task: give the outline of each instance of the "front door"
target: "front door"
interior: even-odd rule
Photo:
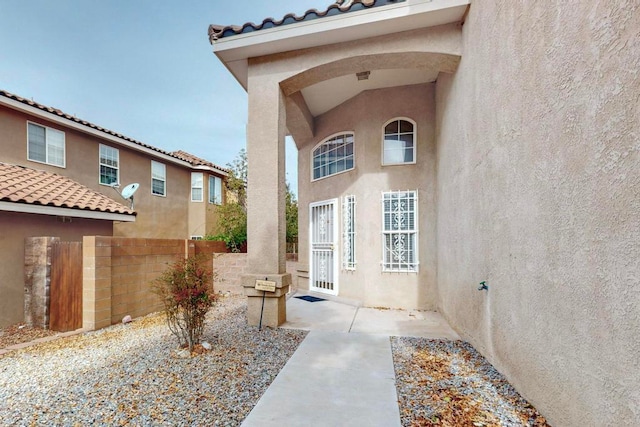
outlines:
[[[337,199],[328,201],[312,203],[310,207],[310,290],[336,295],[338,294],[337,271],[337,262],[338,258],[335,254],[337,249],[338,223],[336,219],[337,211]]]

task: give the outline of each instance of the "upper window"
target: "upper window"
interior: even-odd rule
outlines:
[[[415,133],[415,125],[410,121],[402,119],[394,119],[385,126],[384,131],[383,154],[383,165],[387,165],[408,164],[415,163],[416,154]]]
[[[383,241],[383,251],[382,270],[388,272],[418,272],[418,250],[417,246],[418,238],[418,196],[416,191],[394,191],[383,193],[382,205],[383,223],[382,237]]]
[[[61,167],[65,167],[65,136],[64,132],[31,123],[28,123],[28,160],[39,162]]]
[[[331,137],[320,144],[313,150],[313,164],[312,179],[315,180],[353,169],[354,167],[354,136],[352,132]]]
[[[151,181],[152,194],[160,196],[166,196],[166,165],[152,160],[151,163]]]
[[[100,177],[100,184],[109,185],[119,183],[119,150],[105,145],[100,144],[99,149]]]
[[[191,201],[199,202],[203,202],[203,173],[195,172],[191,174]]]
[[[220,177],[209,175],[209,203],[213,204],[222,205],[222,181]]]

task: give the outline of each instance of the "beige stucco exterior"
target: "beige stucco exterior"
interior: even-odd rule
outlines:
[[[113,221],[76,218],[66,218],[64,222],[58,217],[51,215],[45,215],[5,212],[0,212],[0,327],[24,321],[24,304],[25,282],[24,278],[25,250],[25,237],[47,236],[58,237],[63,241],[77,241],[81,242],[84,235],[99,235],[108,236],[112,235]]]
[[[274,197],[282,192],[280,156],[272,153],[263,163],[251,158],[281,146],[283,118],[299,149],[300,250],[299,287],[304,288],[307,275],[309,203],[355,194],[358,200],[358,266],[355,273],[340,273],[339,294],[374,306],[437,308],[465,340],[471,341],[554,426],[640,425],[640,181],[640,4],[633,1],[552,3],[475,0],[460,23],[403,32],[401,26],[375,37],[324,45],[313,39],[313,46],[247,58],[249,103],[249,158],[252,174],[272,177],[260,185],[249,180],[249,267],[261,272],[282,273],[278,256],[283,254],[280,199]],[[380,273],[380,191],[414,187],[420,190],[420,274],[393,277]],[[364,92],[315,118],[300,91],[314,84],[357,72],[412,66],[437,75],[437,81],[414,87],[395,87]],[[342,130],[355,132],[356,169],[311,183],[310,150],[321,140]],[[389,119],[405,116],[418,122],[418,163],[414,166],[380,167],[381,126]],[[220,42],[216,52],[243,84],[238,47],[259,45],[259,36],[242,34]],[[305,24],[263,31],[266,50],[288,33],[297,44]],[[326,30],[339,31],[344,38],[363,29],[341,25],[327,18]],[[408,15],[425,1],[409,0],[389,8],[405,7]],[[478,291],[480,281],[487,281],[489,291]],[[370,12],[353,12],[354,20]],[[251,254],[257,247],[269,254]]]
[[[134,196],[134,208],[137,214],[135,223],[115,223],[114,235],[124,237],[169,238],[184,239],[196,234],[196,231],[207,230],[199,235],[205,235],[215,227],[215,223],[207,223],[208,220],[215,220],[215,216],[206,212],[211,209],[208,205],[208,176],[211,174],[223,177],[211,171],[202,170],[204,177],[204,203],[191,203],[191,172],[195,170],[189,164],[175,159],[168,160],[160,156],[132,149],[114,142],[70,127],[60,123],[0,105],[0,131],[2,146],[0,161],[55,173],[68,177],[119,202],[130,203],[121,198],[114,189],[99,183],[99,145],[103,144],[119,150],[120,191],[126,185],[135,182],[141,184]],[[28,122],[52,128],[65,133],[66,164],[64,168],[27,160],[27,126]],[[153,195],[151,191],[151,160],[159,162],[166,166],[166,196]]]
[[[435,309],[437,302],[436,275],[436,251],[435,160],[435,84],[382,89],[365,92],[317,118],[315,122],[316,137],[299,149],[299,244],[300,250],[299,259],[303,263],[309,263],[309,207],[311,203],[338,198],[339,244],[335,255],[340,259],[344,250],[341,244],[343,227],[341,203],[345,196],[354,194],[356,201],[356,271],[347,271],[341,268],[337,273],[340,296],[361,301],[364,305],[412,309]],[[382,191],[418,190],[419,240],[419,272],[382,272],[380,264],[382,256],[382,216],[381,209]],[[317,180],[311,181],[312,152],[317,145],[330,136],[342,132],[354,132],[355,166],[352,170]],[[382,144],[384,125],[390,120],[400,118],[415,121],[416,143],[416,164],[386,166],[382,166]],[[299,277],[298,286],[309,289],[309,281]]]

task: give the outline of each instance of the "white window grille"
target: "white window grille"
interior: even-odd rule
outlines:
[[[394,119],[385,126],[384,131],[383,154],[383,165],[387,165],[410,164],[415,163],[416,156],[415,129],[414,123],[407,120],[399,119]]]
[[[119,183],[119,150],[105,145],[100,144],[99,148],[100,184],[109,185]]]
[[[417,191],[394,191],[383,193],[382,203],[383,225],[383,253],[382,270],[386,272],[418,272],[418,266],[418,202]]]
[[[209,175],[209,203],[213,204],[222,205],[222,181],[220,177]]]
[[[32,123],[28,123],[28,160],[44,163],[55,166],[65,167],[65,133],[57,130]]]
[[[152,195],[166,196],[166,165],[152,160],[151,162],[152,176]]]
[[[320,144],[313,150],[313,161],[312,180],[316,180],[350,170],[354,168],[354,137],[353,133],[346,133],[331,137]]]
[[[356,205],[356,200],[355,195],[349,195],[344,197],[343,202],[343,245],[343,260],[342,265],[344,270],[356,271],[356,232],[355,227]]]
[[[191,201],[198,202],[203,202],[203,173],[195,172],[191,174]]]

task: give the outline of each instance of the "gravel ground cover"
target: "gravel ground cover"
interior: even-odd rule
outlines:
[[[2,349],[12,345],[19,344],[41,338],[58,335],[58,333],[54,331],[31,327],[23,323],[12,325],[4,328],[0,328],[0,349]]]
[[[126,325],[117,325],[98,331],[37,345],[0,356],[0,420],[3,425],[108,425],[133,426],[162,425],[185,426],[191,425],[234,426],[241,423],[306,335],[304,331],[248,327],[245,316],[246,298],[229,296],[214,307],[208,317],[203,338],[214,346],[211,350],[184,359],[176,356],[177,340],[169,331],[161,315],[150,315]]]
[[[420,338],[400,337],[391,338],[402,425],[407,426],[533,426],[537,427],[548,426],[546,420],[525,400],[516,391],[471,345],[462,341],[432,340]]]

